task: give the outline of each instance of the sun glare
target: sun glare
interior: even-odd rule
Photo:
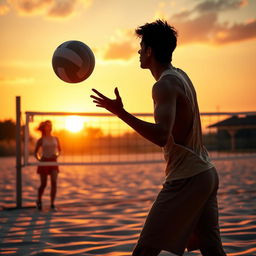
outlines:
[[[82,118],[78,116],[68,116],[70,117],[66,117],[65,124],[65,128],[71,132],[78,132],[82,130],[84,126],[84,122]]]

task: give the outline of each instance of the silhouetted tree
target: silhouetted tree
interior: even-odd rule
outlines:
[[[15,138],[15,125],[14,121],[10,120],[6,120],[4,121],[0,121],[0,140],[14,140]]]

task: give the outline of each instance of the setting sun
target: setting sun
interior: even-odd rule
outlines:
[[[82,130],[84,126],[84,122],[82,118],[78,116],[68,116],[67,118],[66,116],[65,124],[65,128],[71,132],[78,132]]]

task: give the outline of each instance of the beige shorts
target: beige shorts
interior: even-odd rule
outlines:
[[[192,177],[184,179],[172,181],[164,184],[162,189],[158,195],[149,213],[139,239],[137,245],[156,248],[177,254],[181,256],[187,247],[189,251],[207,247],[218,248],[222,251],[222,247],[219,230],[218,221],[218,207],[216,198],[219,182],[217,173],[214,167],[210,169]]]

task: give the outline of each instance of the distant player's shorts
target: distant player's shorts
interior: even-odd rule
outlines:
[[[195,176],[189,178],[167,182],[163,186],[150,211],[140,236],[137,246],[145,246],[168,251],[182,256],[186,248],[190,251],[202,248],[219,248],[220,255],[225,255],[223,251],[220,236],[218,222],[218,208],[216,196],[219,182],[217,173],[214,167]]]
[[[59,166],[55,165],[57,166],[38,166],[37,171],[38,174],[42,174],[49,175],[53,172],[55,171],[59,172]],[[44,162],[56,162],[56,158],[42,158],[41,161]]]

